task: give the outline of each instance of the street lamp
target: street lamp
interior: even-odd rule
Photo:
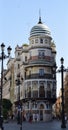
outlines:
[[[65,119],[64,104],[64,87],[63,82],[64,74],[63,76],[64,71],[66,71],[66,68],[65,70],[63,65],[64,60],[62,56],[60,60],[61,62],[61,69],[57,71],[60,72],[61,72],[61,84],[62,96],[62,111],[61,115],[62,121],[61,128],[66,128]]]
[[[8,53],[8,57],[7,55],[5,55],[4,51],[4,47],[5,47],[4,43],[1,44],[1,48],[2,54],[1,52],[0,60],[2,60],[1,73],[1,80],[0,93],[0,129],[3,130],[4,130],[3,125],[3,116],[2,107],[3,109],[2,100],[2,96],[3,82],[3,60],[10,57],[10,53],[12,49],[11,49],[10,45],[7,49]]]
[[[21,85],[20,77],[20,73],[18,76],[17,74],[16,85],[18,85],[18,121],[17,119],[18,123],[19,125],[20,123],[20,130],[22,130],[22,104],[20,100],[20,83]]]

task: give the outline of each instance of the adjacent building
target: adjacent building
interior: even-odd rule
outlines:
[[[54,115],[56,115],[54,117],[58,118],[56,119],[61,119],[62,107],[62,100],[60,94],[55,103]]]
[[[68,73],[67,71],[65,76],[64,83],[64,91],[65,103],[65,112],[68,117]]]

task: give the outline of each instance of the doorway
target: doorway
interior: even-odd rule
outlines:
[[[43,121],[43,110],[40,110],[40,121]]]
[[[43,121],[43,114],[44,110],[43,112],[44,106],[43,104],[40,104],[39,117],[40,115],[40,121]]]

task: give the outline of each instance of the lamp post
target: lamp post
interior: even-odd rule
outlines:
[[[22,130],[22,104],[20,100],[20,83],[21,85],[20,77],[20,73],[18,76],[17,74],[16,85],[18,85],[18,121],[17,119],[18,123],[19,125],[20,123],[20,130]]]
[[[3,116],[2,107],[3,109],[2,102],[2,96],[3,82],[3,60],[7,58],[9,58],[11,50],[12,50],[10,46],[7,48],[8,53],[8,57],[7,55],[5,55],[4,51],[4,47],[5,47],[4,43],[1,44],[1,48],[2,54],[1,52],[0,60],[2,60],[1,73],[1,80],[0,93],[0,129],[3,130],[4,130],[3,125]]]
[[[61,69],[57,71],[60,72],[61,72],[61,84],[62,96],[62,111],[61,115],[62,121],[61,128],[66,128],[65,119],[64,104],[64,85],[63,81],[64,75],[63,76],[64,71],[66,71],[66,68],[65,70],[63,65],[64,60],[62,56],[60,60],[61,62]]]
[[[59,60],[61,60],[61,77],[62,89],[62,121],[61,128],[66,128],[65,119],[64,106],[64,91],[63,78],[64,67],[63,64],[64,60],[63,57]]]

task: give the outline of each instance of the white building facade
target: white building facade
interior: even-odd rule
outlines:
[[[39,115],[39,120],[47,121],[51,120],[52,116],[52,106],[56,99],[56,78],[54,66],[56,65],[56,54],[55,45],[52,41],[51,33],[49,28],[41,22],[41,18],[39,18],[39,20],[38,24],[33,27],[32,28],[30,32],[29,43],[29,45],[24,44],[22,47],[17,46],[15,50],[15,70],[14,74],[15,74],[14,78],[15,77],[20,73],[20,77],[22,80],[20,86],[20,100],[22,101],[23,111],[24,111],[26,115],[31,112],[32,114],[36,114],[35,113]],[[15,102],[17,101],[18,91],[18,86],[16,86],[15,89],[15,98],[16,96]]]
[[[56,100],[56,63],[56,54],[55,45],[52,39],[51,32],[49,28],[44,24],[42,22],[40,16],[38,24],[32,27],[31,32],[30,30],[29,44],[24,44],[20,47],[19,45],[16,46],[15,51],[15,57],[13,62],[14,66],[14,83],[13,87],[14,93],[14,103],[16,108],[18,104],[18,98],[20,95],[20,99],[22,103],[22,111],[24,111],[24,114],[27,115],[28,113],[37,114],[39,115],[39,120],[48,121],[52,119],[52,106]],[[15,82],[17,78],[17,75],[20,75],[20,78],[21,82],[18,87]],[[8,65],[8,67],[10,63],[9,61]]]

